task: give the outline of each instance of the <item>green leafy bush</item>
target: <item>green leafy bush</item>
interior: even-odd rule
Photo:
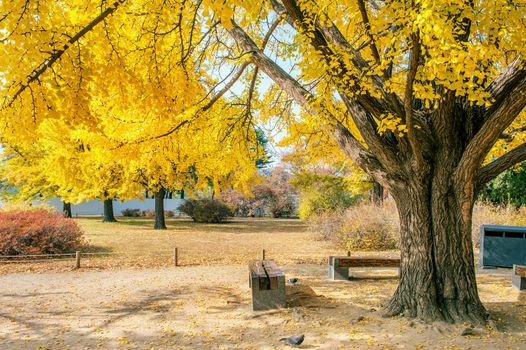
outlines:
[[[60,214],[46,210],[33,210],[25,211],[0,212],[0,254],[5,255],[49,254],[70,253],[74,252],[84,246],[83,233],[79,226],[74,220],[63,218]]]
[[[226,221],[228,217],[232,216],[230,209],[224,204],[216,200],[208,199],[201,199],[197,200],[188,200],[183,204],[178,207],[179,211],[191,217],[195,222],[216,223],[220,223]]]

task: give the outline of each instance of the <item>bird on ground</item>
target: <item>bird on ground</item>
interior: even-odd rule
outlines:
[[[304,339],[304,335],[303,334],[299,336],[294,336],[282,338],[280,340],[289,345],[297,346],[303,343]]]
[[[295,285],[298,281],[300,279],[296,278],[291,278],[288,280],[291,285]]]

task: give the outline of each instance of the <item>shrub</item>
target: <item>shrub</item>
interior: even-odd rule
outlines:
[[[121,211],[122,215],[126,217],[140,217],[142,214],[140,209],[136,208],[132,209],[128,208]]]
[[[151,218],[154,217],[155,213],[155,210],[151,209],[146,209],[148,210],[143,210],[142,212],[142,216]]]
[[[496,225],[519,226],[526,226],[526,206],[518,209],[510,205],[506,206],[496,206],[486,203],[477,203],[474,208],[473,212],[472,231],[473,242],[476,248],[480,246],[480,225]]]
[[[230,209],[224,204],[216,200],[206,199],[201,199],[197,200],[188,200],[183,204],[179,206],[178,210],[183,213],[191,217],[195,222],[218,223],[224,222],[230,216],[232,216]]]
[[[263,183],[252,186],[252,196],[245,196],[233,189],[224,191],[220,193],[218,200],[228,206],[234,215],[239,216],[271,216],[275,218],[288,217],[294,215],[297,199],[296,191],[289,181],[291,175],[282,167],[275,167],[270,174],[265,175]]]
[[[319,213],[311,217],[308,221],[310,231],[315,233],[319,239],[333,241],[346,250],[374,250],[391,249],[398,247],[399,237],[399,221],[394,202],[385,202],[384,206],[380,207],[370,204],[362,204],[343,211],[328,211]],[[477,203],[474,208],[472,226],[472,236],[474,247],[480,247],[480,225],[497,225],[526,226],[526,207],[518,209],[512,206],[501,207],[485,203]]]
[[[384,250],[397,249],[399,246],[399,224],[398,215],[395,204],[391,202],[380,206],[372,204],[363,204],[347,209],[343,217],[343,224],[337,237],[337,239],[346,250]]]
[[[0,212],[4,212],[27,211],[44,210],[48,211],[55,212],[55,209],[44,202],[38,203],[40,202],[35,202],[13,201],[5,201],[7,202],[2,202],[2,206],[0,208]]]
[[[311,217],[309,224],[310,230],[318,234],[320,239],[333,241],[345,250],[388,250],[398,248],[399,242],[399,228],[398,215],[394,203],[386,203],[382,206],[378,206],[371,204],[361,204],[343,211],[327,211],[319,213]]]
[[[33,210],[31,211],[22,211],[0,212],[0,254],[5,255],[34,254],[46,254],[69,253],[73,252],[81,248],[84,244],[82,231],[78,225],[74,220],[62,218],[60,214],[44,210]]]

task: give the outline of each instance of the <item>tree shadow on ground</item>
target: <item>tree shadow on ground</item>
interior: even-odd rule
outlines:
[[[484,303],[491,317],[496,323],[498,330],[501,331],[513,333],[526,332],[526,291],[520,291],[516,302],[490,302]]]

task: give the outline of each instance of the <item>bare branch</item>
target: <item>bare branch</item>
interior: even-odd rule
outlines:
[[[228,91],[232,88],[232,87],[238,80],[241,76],[248,65],[248,63],[244,63],[240,68],[234,77],[215,95],[211,99],[203,108],[202,110],[205,111],[212,107],[214,103],[215,103]],[[271,36],[281,21],[281,19],[277,19],[272,25],[269,29],[264,38],[262,42],[262,50],[264,50],[269,41]]]

